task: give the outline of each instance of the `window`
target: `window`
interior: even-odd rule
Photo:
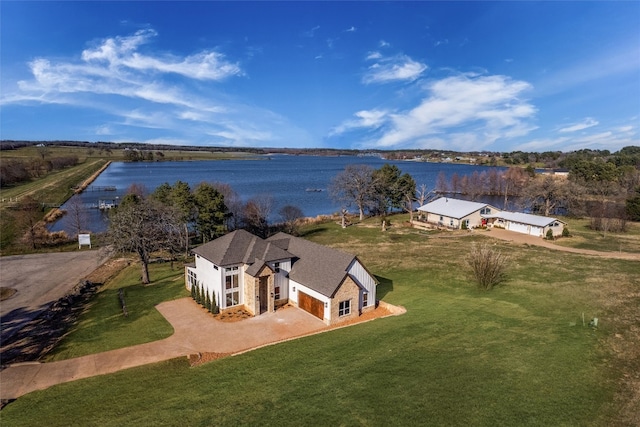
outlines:
[[[238,267],[232,267],[230,268],[225,268],[225,287],[226,307],[237,305],[240,303],[239,298],[239,276]]]
[[[483,215],[487,215],[491,213],[491,209],[487,207],[486,208],[482,208],[480,211],[480,214]]]
[[[197,277],[196,273],[192,270],[189,269],[188,272],[188,279],[189,287],[192,288],[193,286],[197,286]]]
[[[278,286],[277,285],[274,289],[274,298],[275,300],[279,300],[280,298],[280,287]]]
[[[278,262],[274,263],[274,268],[276,273],[279,273],[280,271],[280,264],[281,263]]]
[[[239,292],[237,291],[231,292],[227,291],[226,296],[226,307],[229,307],[234,306],[239,304]]]
[[[452,228],[454,224],[454,220],[452,219],[451,218],[449,224]]]
[[[339,304],[339,316],[345,316],[350,314],[350,300],[345,300],[347,301],[341,301]]]
[[[219,267],[217,265],[213,265],[214,270],[219,270]]]
[[[440,219],[438,220],[443,221],[443,216],[440,216]]]
[[[368,294],[369,293],[365,292],[363,294],[363,300],[362,298],[363,304],[362,302],[363,307],[369,306],[368,305]]]

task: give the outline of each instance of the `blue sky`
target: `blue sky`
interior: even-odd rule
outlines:
[[[0,135],[1,139],[38,140],[127,141],[184,145],[256,147],[316,147],[373,149],[447,149],[461,151],[567,151],[585,148],[617,150],[627,145],[640,145],[640,2],[150,2],[61,2],[1,1],[0,6]]]

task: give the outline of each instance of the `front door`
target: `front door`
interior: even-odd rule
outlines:
[[[259,298],[260,308],[259,313],[262,314],[268,311],[268,276],[264,276],[259,278]]]

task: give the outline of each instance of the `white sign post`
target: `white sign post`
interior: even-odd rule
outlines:
[[[90,249],[91,247],[91,245],[90,234],[78,234],[79,250],[84,245],[88,245]]]

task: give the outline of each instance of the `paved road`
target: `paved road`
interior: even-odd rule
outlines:
[[[7,300],[0,302],[0,324],[2,340],[6,340],[18,330],[24,323],[33,318],[50,304],[66,294],[85,277],[107,260],[109,254],[103,250],[92,250],[85,249],[72,252],[37,254],[10,256],[0,258],[0,286],[16,289],[17,293]]]

